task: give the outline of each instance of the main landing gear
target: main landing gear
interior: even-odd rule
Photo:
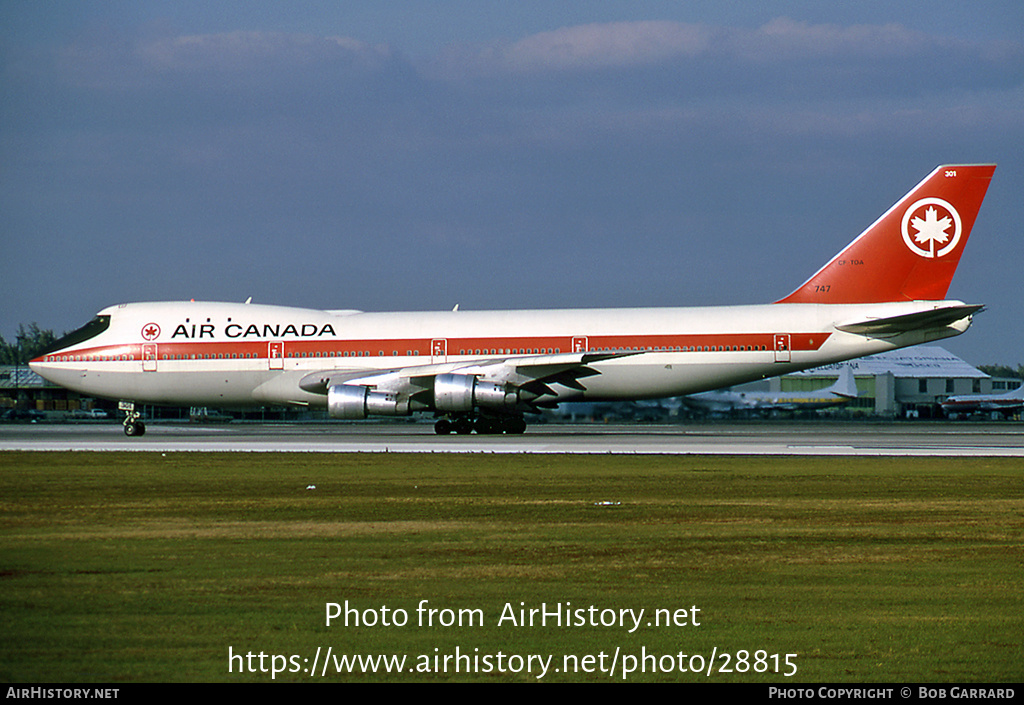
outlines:
[[[141,412],[136,411],[133,402],[119,402],[119,409],[126,412],[126,417],[123,423],[125,434],[130,437],[135,437],[144,435],[146,430],[145,424],[140,421],[142,415]]]
[[[435,422],[435,432],[440,435],[445,435],[453,433],[464,435],[474,432],[481,434],[521,434],[525,432],[527,425],[523,417],[519,416],[505,416],[501,417],[475,416],[467,414],[442,417]]]

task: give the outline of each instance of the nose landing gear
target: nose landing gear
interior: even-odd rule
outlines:
[[[123,401],[119,403],[119,409],[126,412],[126,417],[123,422],[125,436],[136,437],[144,435],[146,430],[145,424],[140,421],[142,414],[135,410],[134,402],[125,402]]]

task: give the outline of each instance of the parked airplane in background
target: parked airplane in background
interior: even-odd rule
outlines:
[[[527,427],[522,414],[568,401],[635,400],[687,395],[957,335],[965,331],[981,306],[944,299],[996,165],[939,166],[805,283],[779,302],[767,305],[689,308],[371,313],[315,310],[247,304],[190,302],[120,304],[108,308],[30,364],[39,375],[82,394],[121,400],[128,436],[144,433],[135,404],[222,407],[289,405],[326,408],[331,417],[345,419],[406,415],[419,411],[435,413],[437,433],[521,433]]]
[[[754,392],[712,391],[682,397],[682,401],[686,406],[712,413],[724,414],[739,413],[755,413],[764,414],[776,411],[804,411],[819,410],[847,404],[859,395],[852,370],[849,366],[842,366],[838,380],[833,384],[823,389],[806,392]]]
[[[999,394],[980,394],[958,395],[947,398],[941,405],[944,413],[950,418],[956,418],[960,415],[968,416],[976,412],[997,412],[1009,417],[1024,409],[1024,383],[1018,389]]]

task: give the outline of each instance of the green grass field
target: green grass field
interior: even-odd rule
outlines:
[[[1024,474],[1019,460],[973,459],[385,454],[153,454],[0,453],[0,679],[23,682],[228,681],[536,681],[543,671],[543,681],[1022,681],[1024,674]],[[406,656],[401,673],[337,673],[336,659],[349,654]],[[581,624],[498,624],[504,610],[539,608],[577,610]],[[326,622],[327,604],[346,602],[374,626]],[[642,610],[641,626],[619,626],[619,610]],[[686,625],[654,623],[673,613]],[[786,679],[788,653],[798,673]]]

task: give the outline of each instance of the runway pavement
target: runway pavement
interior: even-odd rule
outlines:
[[[0,426],[0,451],[9,451],[292,452],[386,452],[693,454],[867,456],[971,456],[1024,457],[1024,422],[900,422],[896,423],[784,422],[712,423],[673,425],[544,424],[531,426],[523,436],[436,436],[428,423],[387,423],[229,424],[151,423],[142,438],[127,438],[118,423],[8,424]]]

